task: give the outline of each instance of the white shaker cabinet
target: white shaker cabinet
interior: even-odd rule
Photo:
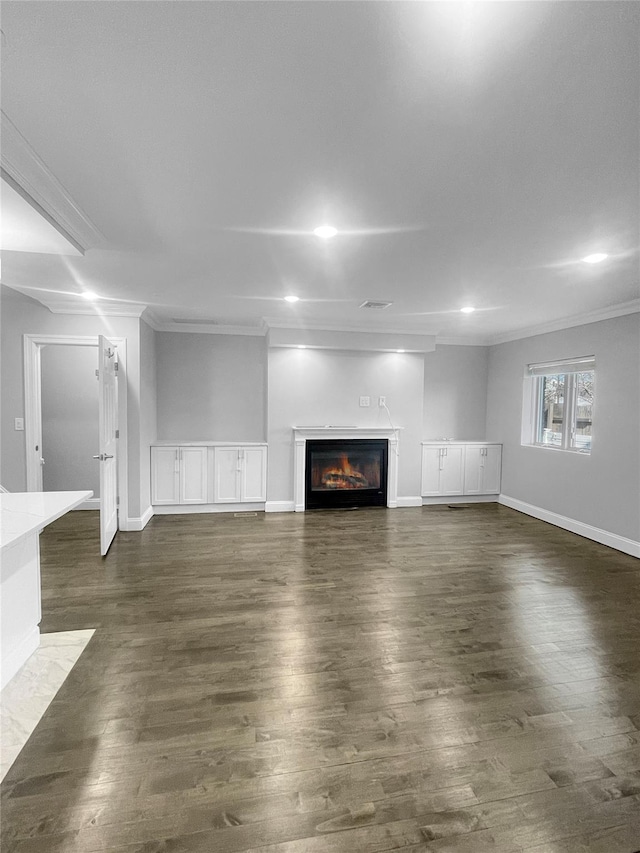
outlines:
[[[207,447],[190,446],[180,448],[180,504],[206,504],[208,491],[208,473],[207,459],[208,451]]]
[[[224,503],[261,502],[266,501],[266,447],[259,447],[228,446],[214,448],[214,503]]]
[[[208,479],[207,462],[207,448],[200,446],[156,446],[151,448],[152,486],[152,505],[188,504],[206,504]]]
[[[465,473],[464,477],[465,487],[464,493],[469,495],[476,494],[496,494],[500,492],[501,470],[501,446],[494,444],[486,445],[467,445],[465,453]]]
[[[422,496],[459,495],[464,494],[464,445],[440,444],[423,445],[422,462]]]
[[[502,445],[493,443],[467,442],[422,442],[422,484],[421,493],[424,498],[431,498],[464,495],[491,495],[500,493],[501,475],[501,461]]]

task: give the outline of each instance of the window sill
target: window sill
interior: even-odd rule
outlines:
[[[578,448],[565,448],[542,444],[532,443],[524,443],[520,446],[541,449],[547,451],[566,453],[576,456],[584,456],[589,457],[591,454],[591,450],[587,450]]]

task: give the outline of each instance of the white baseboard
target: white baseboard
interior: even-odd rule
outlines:
[[[78,506],[74,507],[72,511],[87,510],[91,510],[100,511],[100,498],[91,498],[84,501],[80,504]]]
[[[514,498],[501,494],[498,502],[503,505],[607,546],[623,552],[632,556],[640,558],[640,543],[627,538],[562,515],[553,512],[537,506],[529,504]]]
[[[3,658],[0,676],[0,689],[4,688],[26,662],[31,655],[36,651],[40,644],[40,633],[39,628],[36,624],[27,636],[23,638],[19,645],[10,652]]]
[[[126,518],[123,524],[121,521],[120,529],[126,531],[142,531],[146,526],[154,514],[154,507],[149,506],[141,517]]]
[[[295,501],[267,501],[265,505],[265,512],[270,513],[291,512],[295,511]]]
[[[152,508],[155,515],[172,515],[193,514],[216,513],[232,513],[265,512],[265,502],[257,502],[255,503],[230,503],[208,504],[182,505],[156,505]]]
[[[462,504],[466,504],[486,502],[498,502],[498,494],[492,494],[490,495],[474,495],[428,496],[421,498],[422,506],[437,505]]]
[[[418,507],[422,506],[422,498],[419,496],[410,496],[402,497],[398,496],[396,500],[396,508],[413,507]]]

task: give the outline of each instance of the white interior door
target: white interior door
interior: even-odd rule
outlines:
[[[98,336],[99,416],[99,454],[98,458],[100,466],[100,537],[101,555],[105,556],[118,529],[117,482],[117,431],[118,427],[116,346],[103,336]]]

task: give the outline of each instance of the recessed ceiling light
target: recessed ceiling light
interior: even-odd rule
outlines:
[[[591,264],[596,264],[601,262],[605,260],[609,255],[605,253],[595,253],[582,258],[583,262]]]
[[[298,345],[297,348],[300,349],[306,349],[306,345]]]
[[[399,349],[395,351],[398,353],[405,353],[405,349]]]
[[[292,303],[299,301],[299,297],[298,297],[294,295],[288,295],[284,297],[285,302],[286,301]]]
[[[476,309],[471,306],[467,306],[462,308],[461,307],[460,312],[468,314],[473,313]]]
[[[89,301],[94,301],[100,298],[99,297],[96,293],[95,293],[91,291],[83,291],[80,295],[85,299]]]
[[[314,229],[313,234],[323,239],[329,239],[333,237],[338,233],[336,228],[328,224],[324,224]]]

